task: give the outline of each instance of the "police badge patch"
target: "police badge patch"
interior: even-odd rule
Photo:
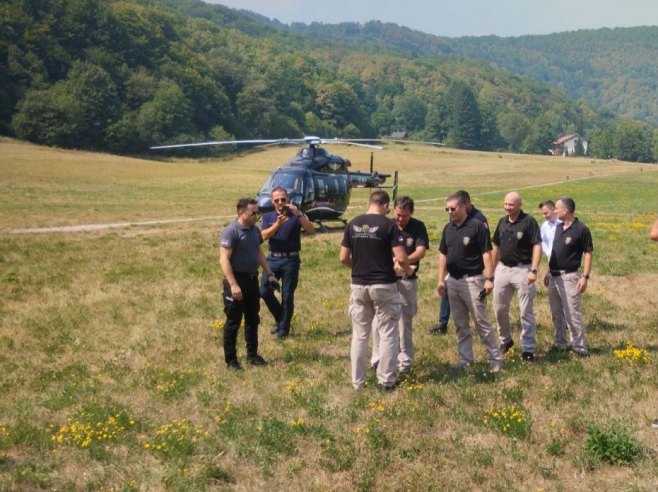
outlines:
[[[410,237],[406,239],[406,245],[407,247],[411,247],[413,245],[414,241],[412,237]]]
[[[521,240],[523,238],[524,234],[522,231],[520,231],[516,232],[516,234],[517,240]]]
[[[566,237],[565,242],[566,245],[569,245],[571,243],[572,239],[571,237]]]
[[[470,237],[465,237],[464,236],[463,241],[464,246],[467,246],[470,242]]]

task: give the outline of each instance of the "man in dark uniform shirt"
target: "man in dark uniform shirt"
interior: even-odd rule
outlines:
[[[448,296],[440,297],[440,303],[438,324],[430,329],[430,333],[442,335],[447,334],[447,328],[450,316],[450,306]],[[459,190],[454,194],[463,200],[466,205],[467,215],[470,219],[475,219],[483,223],[487,230],[490,230],[486,216],[479,210],[472,205],[470,195],[466,190]]]
[[[262,238],[269,241],[269,254],[267,259],[271,269],[277,279],[281,281],[281,303],[277,298],[267,276],[263,275],[260,290],[261,296],[275,319],[276,323],[273,333],[277,333],[279,338],[284,338],[289,335],[294,311],[294,295],[298,283],[300,266],[301,229],[310,234],[315,233],[315,229],[309,219],[294,204],[290,203],[287,191],[281,187],[275,187],[271,193],[271,198],[276,210],[263,214]]]
[[[535,284],[541,259],[541,246],[542,240],[539,226],[536,220],[522,210],[522,199],[517,192],[509,192],[504,199],[504,206],[507,216],[500,219],[493,236],[493,251],[492,256],[495,274],[493,297],[493,307],[501,343],[501,351],[506,354],[514,344],[512,337],[509,313],[512,296],[516,290],[518,296],[521,324],[521,334],[522,356],[523,360],[533,360],[536,347],[536,325],[533,307],[533,301],[536,294]]]
[[[593,243],[591,234],[587,226],[574,217],[575,207],[575,201],[568,197],[562,197],[556,203],[556,208],[558,219],[563,222],[557,226],[549,263],[549,279],[548,294],[555,334],[555,344],[558,349],[566,349],[571,346],[575,354],[585,357],[589,355],[585,337],[584,327],[581,311],[581,304],[582,294],[586,291],[592,267]],[[582,275],[579,270],[584,255],[584,262]],[[571,333],[571,342],[567,337],[567,327]]]
[[[260,247],[262,240],[260,230],[256,225],[260,217],[256,200],[244,198],[237,202],[237,219],[223,230],[220,237],[220,265],[224,275],[223,288],[224,311],[227,318],[224,326],[223,341],[225,360],[228,368],[237,370],[241,369],[237,356],[236,344],[238,331],[244,315],[245,325],[245,339],[247,347],[247,361],[252,365],[265,365],[265,361],[258,353],[258,333],[260,300],[258,276],[258,266],[260,265],[270,281],[277,282]]]
[[[405,274],[409,275],[413,272],[404,249],[403,238],[394,221],[385,217],[389,210],[390,198],[385,191],[378,190],[371,194],[367,212],[353,219],[346,227],[339,255],[340,262],[352,269],[351,293],[349,311],[352,321],[351,361],[352,377],[352,384],[355,390],[362,389],[365,383],[368,354],[368,343],[373,327],[373,320],[377,318],[374,328],[379,331],[379,344],[378,351],[380,359],[377,369],[378,388],[389,391],[394,389],[397,379],[397,359],[399,348],[398,321],[401,315],[401,306],[394,266],[394,259]]]
[[[406,275],[397,264],[393,265],[397,275],[397,281],[402,307],[402,312],[399,324],[400,350],[398,357],[398,370],[400,374],[410,372],[413,360],[414,351],[413,342],[413,318],[417,312],[417,274],[421,259],[424,257],[429,246],[429,240],[425,224],[421,221],[412,217],[414,210],[414,202],[409,196],[402,196],[395,201],[394,212],[394,220],[404,240],[404,247],[413,271],[412,275]],[[379,359],[378,347],[379,343],[378,330],[373,328],[373,347],[371,361],[373,368],[378,367]]]
[[[440,246],[438,287],[439,295],[443,296],[448,295],[457,331],[458,347],[460,366],[465,367],[471,365],[474,361],[472,342],[472,335],[469,325],[469,314],[473,319],[477,331],[488,353],[488,360],[493,373],[502,370],[503,362],[496,335],[487,314],[486,297],[493,289],[493,268],[491,254],[491,242],[488,231],[479,220],[468,218],[465,201],[459,195],[453,194],[446,200],[446,208],[451,220],[444,228]]]

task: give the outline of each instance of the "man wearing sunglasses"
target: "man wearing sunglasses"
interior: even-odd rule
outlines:
[[[260,288],[260,293],[268,308],[275,320],[276,324],[272,332],[277,334],[280,339],[284,339],[290,334],[291,322],[294,312],[294,294],[298,284],[300,265],[301,231],[311,234],[315,234],[315,228],[308,218],[299,209],[296,205],[290,203],[287,190],[281,187],[275,187],[270,194],[275,210],[264,214],[263,219],[262,239],[269,241],[269,254],[267,258],[268,263],[277,280],[281,280],[281,302],[275,296],[275,289],[279,284],[272,283],[268,277],[263,275]]]
[[[491,254],[492,246],[487,228],[479,221],[468,216],[465,199],[457,193],[447,198],[445,211],[449,213],[450,221],[444,228],[439,248],[438,291],[441,297],[448,295],[453,318],[456,326],[460,366],[464,367],[472,365],[474,361],[471,330],[469,326],[469,316],[473,319],[476,330],[487,351],[489,364],[493,373],[502,370],[503,362],[496,334],[487,314],[486,297],[493,289],[493,267]],[[446,280],[446,273],[450,274]]]
[[[243,198],[237,202],[237,219],[223,230],[220,237],[220,264],[224,275],[223,288],[224,311],[226,315],[223,337],[223,345],[226,365],[229,369],[240,370],[241,366],[238,360],[236,346],[238,330],[244,315],[245,327],[245,338],[247,350],[247,363],[257,366],[265,365],[266,361],[258,354],[258,333],[260,300],[258,274],[259,264],[265,273],[272,280],[276,280],[260,247],[262,240],[260,230],[256,225],[260,217],[255,199]]]

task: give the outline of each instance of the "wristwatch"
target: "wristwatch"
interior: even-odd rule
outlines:
[[[494,276],[489,276],[491,277],[485,277],[485,281],[489,281],[494,282]]]
[[[536,275],[538,272],[538,270],[533,268],[533,269],[530,270],[530,272]]]

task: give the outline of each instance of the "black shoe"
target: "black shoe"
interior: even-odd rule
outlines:
[[[383,392],[391,392],[395,390],[396,389],[396,385],[394,383],[393,385],[385,384],[378,383],[377,386],[378,390],[382,391]]]
[[[267,365],[267,364],[266,360],[261,357],[260,355],[256,354],[257,355],[249,356],[247,357],[247,361],[250,365],[257,366],[262,366]]]
[[[430,328],[429,332],[432,334],[443,335],[447,334],[447,327],[448,323],[446,322],[440,322],[439,324],[431,328]]]
[[[514,346],[514,342],[515,341],[511,340],[509,342],[501,344],[500,347],[500,351],[504,354],[505,354]]]
[[[234,359],[227,362],[227,367],[232,370],[236,371],[240,371],[242,368],[238,360],[236,359]]]
[[[526,361],[530,361],[534,360],[534,354],[531,352],[523,352],[521,355],[522,359]]]
[[[284,332],[280,331],[277,332],[277,337],[279,340],[283,340],[289,337],[289,333]]]

